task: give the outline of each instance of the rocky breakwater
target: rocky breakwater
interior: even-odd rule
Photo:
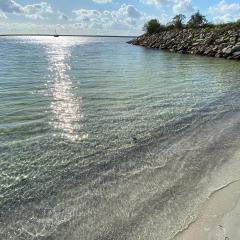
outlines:
[[[128,42],[130,44],[137,45],[149,48],[162,49],[168,50],[174,52],[189,54],[193,54],[209,56],[223,58],[240,60],[240,30],[224,30],[226,31],[215,29],[204,28],[202,29],[192,29],[172,30],[168,30],[153,34],[145,34],[136,38]]]

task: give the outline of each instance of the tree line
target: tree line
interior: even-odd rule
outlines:
[[[189,20],[185,24],[186,16],[182,14],[180,14],[176,15],[170,22],[165,25],[160,23],[157,19],[152,19],[145,23],[143,28],[144,32],[149,34],[158,33],[162,31],[177,29],[192,28],[214,27],[227,28],[236,28],[240,29],[240,19],[236,22],[221,24],[219,24],[215,25],[209,22],[204,15],[203,15],[198,11],[192,15],[191,16]]]

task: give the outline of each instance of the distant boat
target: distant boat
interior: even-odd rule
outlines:
[[[59,37],[59,35],[58,35],[56,30],[55,29],[55,34],[52,36],[57,37]]]

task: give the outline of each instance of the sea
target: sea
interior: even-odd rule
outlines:
[[[230,167],[230,159],[239,149],[240,119],[240,63],[236,61],[198,56],[178,54],[156,49],[147,49],[125,43],[131,38],[91,37],[54,37],[53,36],[0,37],[0,240],[169,240],[175,238],[196,220],[204,204],[216,189],[232,181],[235,169]],[[219,177],[223,182],[214,183],[213,179],[226,167],[226,173]]]

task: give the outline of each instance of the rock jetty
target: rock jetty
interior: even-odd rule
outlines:
[[[142,46],[147,48],[164,49],[173,52],[188,54],[194,54],[221,58],[232,59],[240,60],[240,30],[229,30],[225,31],[214,29],[204,28],[199,29],[192,29],[172,30],[168,30],[153,34],[145,34],[134,39],[128,42],[130,44]]]

